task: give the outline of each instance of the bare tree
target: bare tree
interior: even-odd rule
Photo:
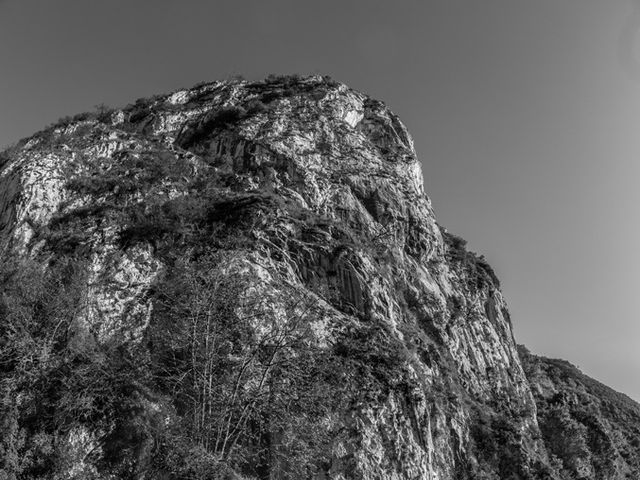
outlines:
[[[159,288],[155,319],[151,330],[159,377],[172,394],[179,414],[189,422],[188,428],[194,441],[224,461],[256,454],[262,448],[269,448],[253,427],[260,425],[259,431],[271,432],[282,428],[278,423],[284,416],[272,414],[279,408],[287,408],[287,402],[282,400],[291,380],[287,374],[297,357],[313,348],[310,341],[310,323],[319,315],[317,301],[307,292],[299,290],[283,281],[273,283],[247,282],[247,278],[239,274],[222,275],[216,267],[216,259],[210,258],[196,262],[181,262]]]

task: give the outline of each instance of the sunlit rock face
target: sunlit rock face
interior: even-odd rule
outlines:
[[[624,478],[617,476],[593,477],[593,463],[567,457],[565,468],[550,453],[539,427],[535,401],[516,348],[508,312],[496,276],[483,259],[465,250],[465,242],[439,227],[424,189],[420,163],[406,127],[384,104],[325,77],[276,77],[262,82],[232,81],[210,83],[141,101],[122,109],[72,118],[24,141],[4,153],[0,175],[0,240],[4,256],[24,255],[47,264],[64,254],[81,258],[87,265],[87,295],[73,328],[99,345],[119,345],[123,348],[144,347],[149,325],[154,323],[154,288],[180,258],[217,255],[216,265],[208,275],[220,282],[241,282],[243,294],[234,300],[237,315],[262,319],[249,325],[260,336],[286,325],[292,315],[305,319],[305,326],[296,325],[308,347],[331,353],[361,331],[382,332],[368,346],[369,369],[382,386],[371,387],[354,372],[345,372],[344,402],[316,423],[331,441],[322,465],[309,473],[309,478],[360,479],[503,479]],[[271,439],[272,463],[266,467],[243,466],[245,475],[263,478],[292,478],[286,442]],[[92,476],[111,478],[111,467],[99,458],[110,437],[83,425],[77,429],[92,442]],[[150,455],[129,457],[134,478],[154,478],[143,466]],[[286,303],[293,294],[313,303],[313,315],[299,313]],[[172,411],[170,394],[145,403],[147,410]],[[637,475],[621,456],[610,468]],[[88,468],[84,457],[68,467],[70,472]],[[379,345],[393,345],[393,356]]]

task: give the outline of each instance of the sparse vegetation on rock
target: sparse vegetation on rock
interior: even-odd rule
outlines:
[[[383,104],[326,77],[273,76],[257,83],[239,79],[208,83],[139,101],[121,110],[101,108],[95,113],[66,118],[0,154],[0,480],[63,479],[335,479],[546,480],[638,478],[640,455],[640,416],[637,404],[590,379],[565,362],[537,358],[515,347],[510,319],[497,277],[484,258],[467,251],[466,242],[438,226],[426,195],[411,138],[399,119]]]

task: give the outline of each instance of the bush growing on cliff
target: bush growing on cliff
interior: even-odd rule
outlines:
[[[259,99],[253,99],[248,103],[247,108],[247,114],[251,116],[259,114],[268,111],[268,107]]]
[[[130,152],[124,151],[114,154],[112,158],[94,158],[78,157],[69,168],[69,179],[66,183],[65,187],[74,192],[86,195],[98,196],[111,194],[117,196],[138,191],[145,191],[155,184],[161,182],[182,180],[183,176],[191,174],[191,168],[184,158],[178,156],[173,152],[162,149],[149,149],[143,152]]]
[[[190,148],[206,140],[211,133],[217,130],[223,130],[232,128],[242,121],[250,117],[266,112],[268,108],[263,101],[265,99],[252,99],[246,106],[234,105],[224,107],[209,113],[192,125],[177,141],[184,148]]]
[[[497,288],[500,288],[500,282],[493,269],[482,255],[479,256],[472,252],[467,251],[466,246],[467,242],[463,238],[445,231],[443,235],[447,249],[446,255],[449,260],[464,271],[465,275],[468,279],[468,286],[472,292],[483,288],[488,285],[492,285]]]
[[[106,105],[102,103],[95,106],[95,117],[97,121],[102,123],[109,124],[111,123],[111,118],[115,110],[115,109]]]

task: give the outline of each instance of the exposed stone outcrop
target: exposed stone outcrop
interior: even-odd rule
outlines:
[[[392,367],[386,386],[369,395],[366,382],[347,373],[344,405],[320,422],[332,440],[322,479],[499,479],[624,478],[621,472],[638,475],[637,464],[626,464],[622,451],[605,468],[592,458],[606,456],[605,450],[592,451],[590,459],[559,467],[555,459],[562,437],[551,433],[550,417],[544,416],[542,433],[535,403],[566,390],[553,379],[541,380],[540,370],[526,377],[515,343],[510,318],[495,275],[485,261],[466,250],[464,242],[437,225],[410,134],[394,113],[381,103],[324,77],[284,78],[258,82],[235,81],[215,82],[140,101],[121,110],[76,118],[38,134],[4,153],[0,175],[0,240],[5,256],[19,254],[44,261],[67,253],[82,257],[88,265],[86,304],[74,328],[102,345],[141,346],[154,314],[153,289],[178,257],[217,254],[215,277],[240,279],[245,297],[271,299],[258,307],[276,326],[254,323],[251,329],[263,336],[285,324],[292,314],[283,297],[299,296],[312,300],[316,313],[305,332],[306,344],[325,352],[374,327],[382,331],[381,344],[390,344],[402,354],[392,360],[375,341],[368,346]],[[282,458],[271,465],[270,478],[286,478],[288,465]],[[638,456],[638,441],[629,440],[627,454]],[[239,299],[237,308],[251,314],[250,301]],[[606,424],[603,431],[619,431],[617,424]],[[100,474],[109,479],[109,469],[100,463]],[[85,428],[81,438],[99,437]]]

